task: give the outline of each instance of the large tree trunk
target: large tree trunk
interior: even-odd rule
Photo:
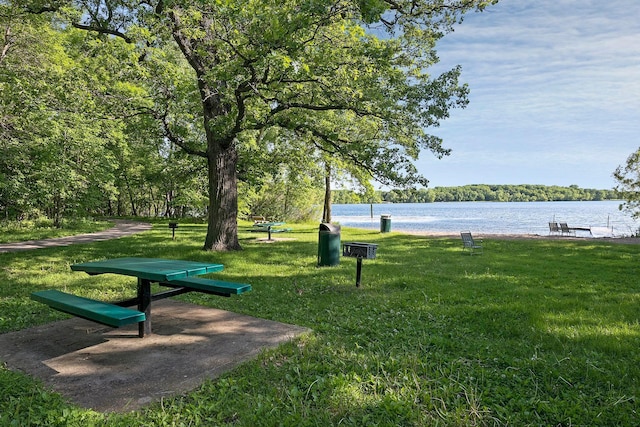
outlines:
[[[220,251],[241,249],[238,239],[238,231],[237,220],[238,212],[237,179],[236,169],[238,158],[235,143],[226,148],[222,148],[214,142],[208,145],[212,148],[208,152],[208,172],[209,194],[208,225],[204,248],[206,250],[215,250]]]
[[[208,225],[204,246],[205,250],[227,251],[241,249],[238,238],[237,214],[238,216],[237,168],[238,156],[235,139],[240,129],[230,129],[225,135],[221,135],[219,129],[214,131],[216,119],[230,115],[231,109],[221,94],[228,83],[221,81],[208,81],[206,76],[210,67],[215,66],[218,60],[215,48],[204,54],[198,48],[198,43],[182,32],[180,13],[171,12],[170,16],[174,23],[173,35],[185,57],[196,72],[203,111],[203,122],[207,145],[206,153],[188,149],[181,145],[189,154],[206,155],[208,166],[208,188],[209,192]],[[201,25],[207,31],[214,26],[214,22],[205,17]]]

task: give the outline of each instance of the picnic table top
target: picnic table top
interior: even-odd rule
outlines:
[[[165,282],[182,278],[220,271],[224,268],[222,264],[155,258],[148,258],[128,257],[126,258],[119,258],[75,264],[71,265],[72,271],[83,271],[93,275],[108,273],[132,276],[152,281]]]
[[[284,225],[287,223],[285,222],[261,222],[253,224],[256,227],[271,227]]]

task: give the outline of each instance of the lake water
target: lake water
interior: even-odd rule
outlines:
[[[339,204],[333,205],[332,221],[345,226],[380,230],[380,215],[391,215],[391,231],[421,231],[439,233],[457,233],[468,230],[480,234],[526,234],[549,235],[548,222],[565,222],[571,227],[592,227],[593,237],[624,236],[633,235],[640,225],[627,214],[619,210],[620,201],[591,201],[587,202],[446,202],[402,204]],[[591,237],[590,232],[578,231],[577,236]]]

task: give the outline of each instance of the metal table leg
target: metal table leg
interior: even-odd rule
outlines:
[[[141,338],[152,333],[151,330],[151,283],[149,280],[138,278],[137,288],[138,298],[138,310],[145,313],[145,321],[138,324],[139,334]]]

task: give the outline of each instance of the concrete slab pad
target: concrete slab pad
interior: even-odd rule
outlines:
[[[266,348],[274,347],[309,330],[305,328],[172,300],[167,299],[153,303],[153,334],[142,339],[137,337],[137,325],[115,329],[77,318],[52,323],[20,331],[0,335],[0,361],[6,362],[9,369],[21,371],[38,379],[79,406],[105,412],[122,412],[138,409],[151,402],[193,390],[208,378],[214,378],[253,357]]]

